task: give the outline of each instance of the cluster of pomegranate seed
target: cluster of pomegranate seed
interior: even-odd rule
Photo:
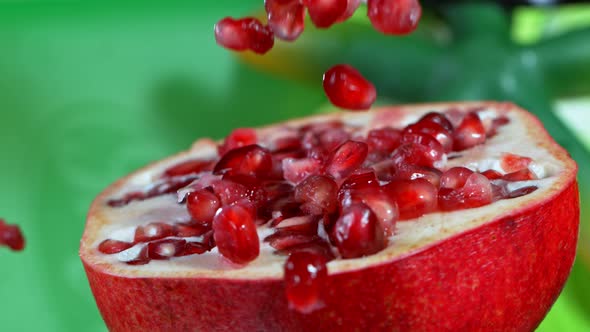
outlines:
[[[324,29],[350,18],[360,5],[361,0],[265,0],[265,6],[268,24],[266,25],[256,18],[250,17],[239,19],[227,17],[219,21],[215,26],[215,37],[218,44],[226,48],[236,51],[243,51],[250,50],[259,54],[264,54],[274,47],[274,37],[287,41],[294,41],[302,34],[307,11],[312,22],[316,27]],[[329,99],[335,106],[350,110],[364,110],[369,109],[376,99],[376,90],[372,83],[368,81],[355,69],[348,65],[338,65],[329,69],[324,75],[323,82],[324,90]],[[369,0],[367,4],[369,19],[376,30],[384,34],[403,35],[410,33],[416,29],[422,12],[419,0]]]
[[[0,219],[0,246],[6,246],[15,251],[20,251],[24,249],[25,245],[25,240],[20,229],[17,225],[12,225],[8,224],[2,219]]]
[[[432,212],[461,210],[483,206],[498,200],[519,197],[535,191],[537,186],[521,186],[512,191],[510,183],[537,179],[536,174],[529,169],[533,159],[505,152],[499,160],[500,170],[475,170],[464,167],[445,167],[447,160],[460,157],[464,150],[483,144],[509,121],[503,117],[481,121],[478,109],[457,115],[450,110],[445,114],[431,112],[404,128],[382,127],[368,129],[335,121],[318,122],[297,127],[281,127],[276,133],[259,138],[256,130],[245,128],[234,130],[218,147],[218,157],[210,160],[186,160],[164,170],[155,184],[143,191],[130,193],[107,203],[113,207],[123,207],[136,201],[163,195],[176,194],[180,205],[185,205],[192,221],[184,223],[156,222],[137,227],[132,243],[108,239],[99,244],[98,250],[105,254],[125,254],[121,260],[134,265],[175,257],[204,253],[216,247],[223,257],[234,264],[245,265],[259,257],[261,242],[274,249],[275,254],[289,256],[285,269],[289,303],[299,311],[306,312],[318,306],[317,284],[323,281],[327,262],[337,258],[357,258],[377,253],[387,247],[398,222],[416,218]],[[261,238],[258,231],[262,227],[273,232]]]

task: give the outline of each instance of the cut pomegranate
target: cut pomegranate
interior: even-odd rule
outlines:
[[[24,237],[20,229],[17,225],[10,225],[6,223],[3,219],[0,219],[0,246],[5,246],[9,247],[12,251],[19,251],[23,250],[25,246],[25,242]]]
[[[218,22],[215,26],[215,39],[218,44],[226,48],[237,51],[251,50],[256,53],[263,54],[269,51],[274,46],[274,36],[269,27],[263,25],[258,19],[250,17],[239,19],[235,19],[227,17]]]
[[[351,110],[365,110],[369,109],[376,99],[376,89],[374,85],[368,81],[354,68],[348,65],[337,65],[327,70],[323,77],[323,87],[325,92],[331,103],[340,108]]]
[[[326,283],[328,280],[327,275],[326,258],[321,255],[308,252],[294,252],[287,260],[285,264],[285,284],[286,296],[290,308],[302,313],[309,313],[323,307],[324,305],[322,293],[325,289]]]
[[[348,7],[348,0],[302,0],[302,2],[308,10],[309,15],[314,25],[319,28],[327,28],[335,23],[346,14]]]
[[[416,28],[421,17],[422,11],[420,4],[418,0],[367,0],[368,10],[368,16],[374,28],[384,34],[403,35],[413,32]]]
[[[265,0],[265,7],[267,14],[269,26],[277,38],[288,41],[293,41],[299,37],[304,30],[305,8],[299,0]]]
[[[113,185],[97,198],[91,208],[80,251],[94,295],[109,330],[281,331],[388,330],[412,331],[461,330],[532,330],[538,325],[563,286],[574,258],[579,216],[575,165],[568,154],[551,140],[533,116],[511,105],[496,102],[443,105],[407,106],[357,113],[323,115],[258,129],[238,129],[220,144],[207,139],[196,142],[188,151],[138,171]],[[491,127],[496,134],[489,140]],[[524,297],[531,301],[513,301]]]

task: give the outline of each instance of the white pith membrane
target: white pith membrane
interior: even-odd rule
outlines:
[[[279,126],[263,128],[258,131],[259,145],[265,147],[284,130],[285,126],[296,128],[307,123],[331,120],[339,120],[348,125],[359,127],[365,135],[371,129],[390,126],[397,128],[402,128],[416,121],[424,114],[434,111],[444,113],[447,109],[466,110],[482,107],[478,113],[484,123],[491,119],[504,116],[511,120],[508,124],[500,127],[497,135],[487,139],[485,144],[457,153],[456,157],[445,162],[441,170],[457,166],[464,166],[479,172],[491,169],[504,173],[500,166],[500,159],[503,153],[511,153],[532,158],[533,162],[528,168],[538,176],[538,180],[512,182],[508,188],[512,190],[529,186],[537,186],[538,190],[517,198],[500,200],[482,207],[449,212],[430,213],[415,219],[397,222],[394,235],[390,237],[388,247],[377,254],[355,259],[336,259],[328,263],[329,274],[359,269],[401,258],[429,247],[446,239],[542,201],[554,194],[571,178],[575,167],[564,150],[553,142],[533,116],[508,104],[492,103],[463,103],[417,106],[385,109],[362,113],[339,113],[293,121]],[[186,160],[217,158],[217,144],[210,140],[201,140],[196,142],[190,150],[145,168],[116,183],[99,196],[91,208],[80,250],[81,255],[86,263],[118,275],[149,277],[205,277],[247,279],[280,278],[283,274],[283,266],[287,257],[274,254],[275,250],[262,240],[275,231],[267,226],[259,226],[258,231],[261,244],[259,257],[244,266],[238,267],[223,259],[216,248],[203,254],[172,258],[168,260],[153,260],[144,265],[130,265],[123,263],[138,253],[143,243],[117,254],[108,255],[98,252],[97,247],[103,240],[110,239],[132,243],[136,227],[154,222],[174,223],[191,221],[185,205],[178,204],[176,195],[165,195],[141,201],[134,201],[122,207],[111,207],[106,204],[111,199],[120,197],[127,193],[145,189],[159,178],[163,171]]]

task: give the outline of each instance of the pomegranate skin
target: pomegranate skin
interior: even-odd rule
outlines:
[[[528,206],[475,229],[454,236],[415,254],[364,269],[329,275],[326,308],[306,315],[288,309],[282,279],[243,280],[190,278],[135,278],[118,276],[84,262],[90,285],[101,313],[110,331],[405,331],[532,331],[538,326],[562,290],[573,263],[578,235],[579,207],[577,183],[573,180],[562,189],[535,206]]]

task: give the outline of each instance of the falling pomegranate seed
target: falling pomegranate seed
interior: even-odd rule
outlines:
[[[309,214],[318,214],[331,213],[335,211],[337,207],[337,195],[338,187],[335,181],[327,176],[319,175],[315,175],[309,177],[305,180],[295,187],[295,200],[302,204],[301,210]]]
[[[363,164],[368,154],[368,147],[366,143],[349,140],[337,148],[328,162],[326,172],[337,179],[345,178],[361,165]]]
[[[293,41],[299,37],[304,30],[305,12],[305,8],[300,0],[265,0],[265,7],[267,14],[269,26],[277,38],[288,41]]]
[[[0,219],[0,246],[5,246],[9,247],[12,251],[20,251],[24,249],[25,245],[25,240],[19,227],[20,226],[7,224],[3,219]]]
[[[400,220],[405,220],[419,217],[435,210],[437,205],[437,191],[436,187],[426,180],[421,178],[409,181],[407,180],[393,181],[385,186],[384,189],[390,195],[395,198],[399,209]]]
[[[269,27],[263,25],[258,19],[250,17],[239,19],[234,19],[230,17],[226,17],[218,22],[215,26],[215,37],[218,44],[226,48],[237,51],[251,50],[256,53],[263,54],[269,51],[274,46],[274,36]]]
[[[113,254],[121,252],[130,248],[135,244],[132,243],[121,241],[110,239],[108,239],[103,241],[99,244],[98,249],[101,253],[106,254]]]
[[[372,210],[366,204],[360,203],[354,203],[349,206],[344,208],[340,216],[334,226],[331,236],[331,240],[336,247],[343,258],[355,258],[373,254],[383,250],[387,245],[387,239],[385,236],[385,232]]]
[[[486,133],[485,128],[478,115],[476,112],[469,112],[464,118],[460,124],[456,129],[454,135],[453,149],[456,151],[464,150],[475,146],[484,143],[486,139]]]
[[[315,253],[302,251],[292,253],[287,260],[284,267],[284,275],[286,296],[290,309],[303,313],[309,313],[322,308],[325,305],[322,292],[326,288],[328,276],[328,272],[326,264],[326,258],[322,255]]]
[[[307,9],[311,20],[316,27],[321,28],[327,28],[335,23],[346,14],[348,7],[348,0],[301,0]]]
[[[187,198],[186,203],[188,211],[194,221],[200,224],[209,225],[213,220],[215,214],[220,206],[220,200],[215,194],[208,190],[204,189],[190,193]]]
[[[418,0],[368,0],[367,4],[368,8],[368,16],[374,28],[384,34],[399,35],[407,34],[413,32],[417,27],[422,14],[422,10]]]
[[[245,264],[257,258],[260,251],[260,246],[259,239],[253,213],[251,209],[240,204],[235,204],[228,206],[222,207],[216,215],[213,221],[213,234],[215,242],[221,255],[230,261],[237,264]]]
[[[365,110],[369,109],[376,99],[376,90],[374,85],[363,77],[356,69],[351,66],[341,64],[331,68],[323,75],[323,87],[325,92],[331,103],[338,107],[349,110]]]

